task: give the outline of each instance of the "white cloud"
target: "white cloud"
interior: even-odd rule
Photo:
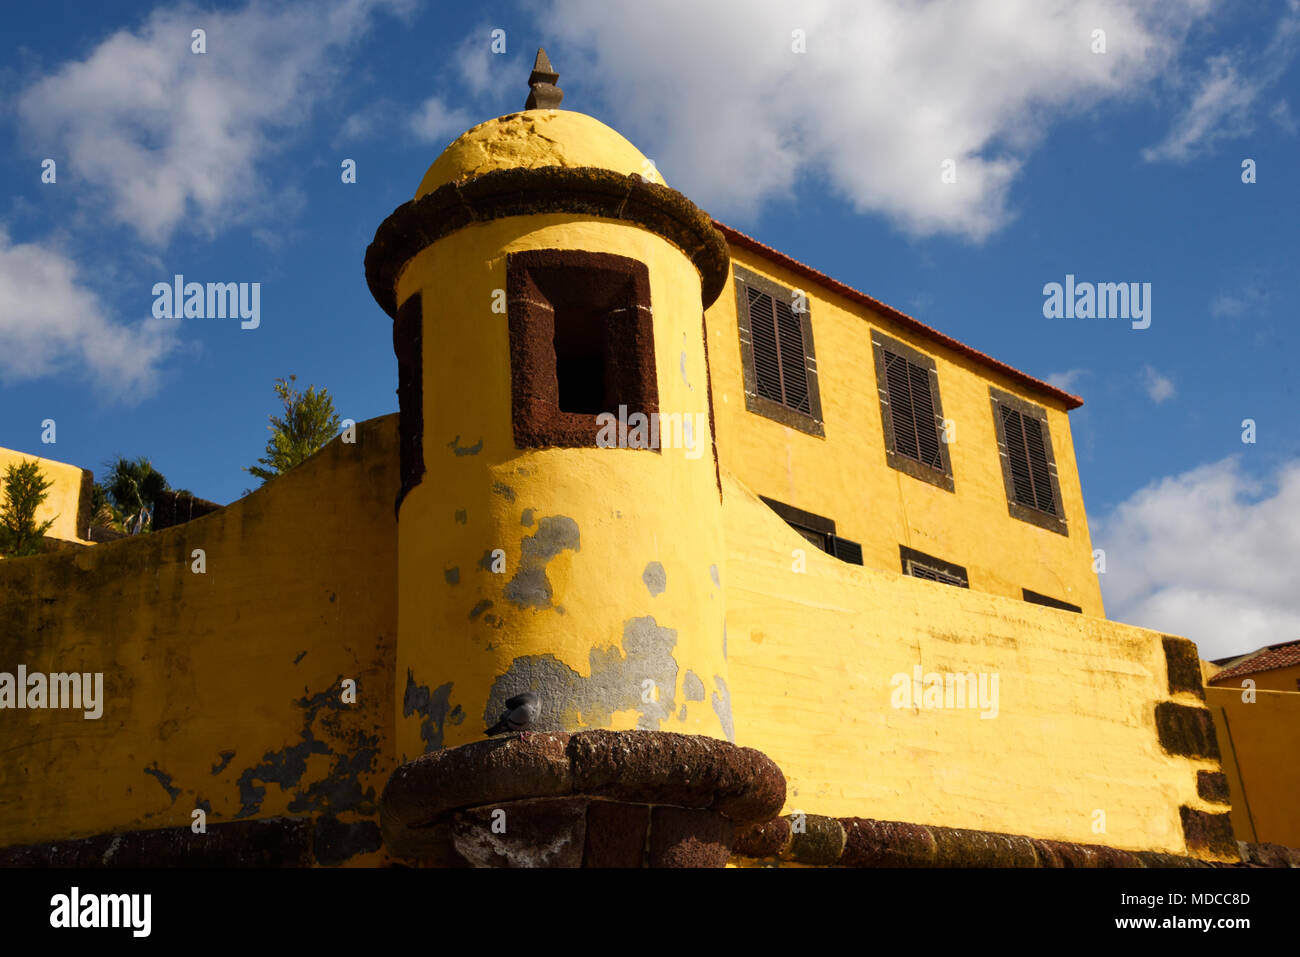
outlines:
[[[1055,118],[1088,111],[1104,98],[1140,95],[1178,49],[1184,32],[1208,7],[1206,0],[1174,0],[1157,9],[1138,0],[950,0],[921,4],[868,0],[850,4],[813,0],[795,6],[776,0],[611,4],[604,0],[552,0],[540,18],[563,39],[548,50],[569,95],[565,105],[592,113],[598,90],[616,125],[654,158],[669,182],[720,216],[751,216],[770,198],[788,197],[802,175],[824,180],[860,212],[879,212],[913,235],[944,233],[980,240],[1013,217],[1009,191],[1025,161]],[[1091,53],[1092,30],[1107,32],[1107,53]],[[956,183],[941,183],[941,163],[956,160]],[[807,53],[791,52],[794,29],[805,30]]]
[[[1145,365],[1144,370],[1144,387],[1150,399],[1155,403],[1160,404],[1176,395],[1176,388],[1170,379],[1161,374],[1150,365]]]
[[[149,317],[133,323],[114,321],[93,291],[83,285],[74,262],[55,249],[34,243],[12,244],[6,231],[0,226],[0,380],[13,382],[64,373],[87,377],[112,400],[128,402],[147,396],[157,387],[160,362],[177,347],[176,322]]]
[[[1091,374],[1090,369],[1076,368],[1049,375],[1046,380],[1049,384],[1068,392],[1072,392],[1083,378]]]
[[[135,30],[120,30],[98,44],[85,59],[69,62],[19,93],[17,110],[43,155],[66,156],[70,183],[78,180],[104,197],[110,214],[152,243],[163,244],[183,223],[208,233],[227,223],[244,221],[263,211],[268,192],[258,169],[277,150],[284,132],[302,123],[337,78],[339,51],[367,31],[373,10],[383,7],[401,15],[410,9],[409,0],[301,0],[275,4],[252,3],[240,9],[209,12],[186,7],[157,9]],[[206,29],[206,54],[193,54],[189,48],[192,29]]]
[[[1269,116],[1282,131],[1290,135],[1295,135],[1300,128],[1287,100],[1281,99],[1269,110]]]
[[[1212,56],[1206,62],[1206,69],[1189,104],[1175,120],[1163,141],[1142,151],[1143,158],[1149,162],[1165,160],[1183,163],[1209,150],[1218,142],[1247,135],[1253,131],[1256,106],[1262,95],[1282,78],[1300,47],[1300,0],[1287,0],[1287,7],[1280,17],[1268,44],[1262,51],[1237,51]],[[1284,130],[1290,118],[1286,102],[1281,100],[1269,114]]]
[[[435,95],[426,99],[410,120],[411,131],[422,141],[446,144],[463,132],[472,124],[468,114],[464,111],[457,108],[449,108],[441,98]]]
[[[1300,551],[1300,459],[1283,464],[1266,483],[1246,476],[1236,456],[1151,483],[1092,525],[1094,547],[1106,550],[1108,571],[1101,578],[1109,617],[1190,638],[1198,643],[1202,658],[1213,659],[1300,637],[1300,590],[1296,586],[1296,556]]]

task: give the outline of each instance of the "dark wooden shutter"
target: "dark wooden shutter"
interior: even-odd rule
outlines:
[[[771,297],[747,286],[751,336],[753,349],[757,391],[760,396],[783,404],[779,350]]]
[[[1016,500],[1020,504],[1054,515],[1057,513],[1046,455],[1046,448],[1041,423],[1036,419],[1004,405],[1000,405]]]
[[[937,568],[913,561],[909,563],[908,573],[913,577],[952,585],[960,587],[968,587],[966,580],[961,577]]]
[[[811,415],[811,404],[807,373],[807,360],[801,321],[786,302],[746,286],[757,391],[759,395],[796,411]]]
[[[887,389],[889,397],[890,415],[893,424],[895,451],[932,468],[943,469],[943,463],[930,386],[928,370],[884,349]]]

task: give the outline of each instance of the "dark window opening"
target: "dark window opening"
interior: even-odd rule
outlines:
[[[863,564],[862,553],[860,544],[836,535],[834,521],[819,515],[761,496],[761,500],[806,540],[821,550],[845,562],[859,565]]]
[[[1025,601],[1046,606],[1078,613],[1082,613],[1082,607],[1026,589],[1022,589],[1022,594]]]
[[[618,416],[620,406],[649,417],[659,411],[648,271],[644,264],[626,257],[578,250],[534,250],[507,255],[507,291],[510,346],[512,411],[515,443],[520,448],[597,446],[602,412]]]
[[[900,545],[900,556],[903,574],[910,576],[965,588],[969,587],[966,567],[956,565],[907,547]]]
[[[560,412],[597,415],[606,411],[616,412],[618,403],[607,401],[606,393],[605,372],[607,366],[605,332],[599,315],[589,310],[556,309],[554,316],[554,332],[553,343],[556,359],[556,373]]]

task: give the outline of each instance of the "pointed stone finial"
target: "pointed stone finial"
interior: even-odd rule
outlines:
[[[544,49],[539,48],[529,80],[531,91],[527,99],[525,109],[554,109],[559,107],[564,93],[555,85],[560,76],[553,69]]]

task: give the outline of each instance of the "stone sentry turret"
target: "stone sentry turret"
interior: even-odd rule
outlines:
[[[574,791],[572,767],[589,766],[575,749],[597,729],[616,766],[619,754],[637,753],[647,781],[614,774],[630,803],[669,803],[661,779],[678,750],[706,781],[715,763],[716,793],[694,796],[680,808],[753,807],[722,795],[759,794],[762,813],[785,787],[779,771],[757,752],[731,748],[736,733],[727,684],[720,483],[713,440],[703,313],[728,281],[728,249],[709,216],[667,185],[649,160],[617,132],[585,114],[555,109],[563,96],[545,51],[538,50],[525,111],[481,123],[456,139],[431,166],[415,195],[380,226],[365,259],[371,293],[392,317],[399,368],[402,487],[398,493],[399,557],[396,727],[399,758],[415,760],[394,776],[384,817],[390,840],[414,849],[411,831],[430,824],[420,792],[452,766],[478,783],[463,800],[480,804]],[[533,735],[473,744],[501,717],[507,700],[526,691],[543,701]],[[559,776],[519,786],[529,775],[475,777],[474,762],[543,764]],[[753,764],[743,785],[724,770],[736,762]],[[441,803],[435,816],[462,813],[470,806]]]

